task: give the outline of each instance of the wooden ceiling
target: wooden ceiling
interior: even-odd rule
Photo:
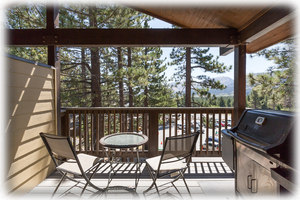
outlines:
[[[295,17],[293,14],[293,10],[289,8],[281,6],[239,7],[230,6],[216,7],[208,7],[192,6],[188,7],[170,6],[134,6],[134,8],[140,11],[167,22],[183,28],[211,29],[232,28],[236,29],[240,33],[241,43],[247,43],[247,53],[252,53],[277,43],[294,35],[293,25],[293,21]],[[253,33],[249,35],[252,31]]]
[[[199,8],[185,7],[181,8],[177,7],[172,8],[170,7],[148,7],[146,8],[142,8],[141,11],[176,25],[185,28],[234,28],[241,29],[247,25],[266,12],[268,8],[214,8],[210,7],[206,8]]]

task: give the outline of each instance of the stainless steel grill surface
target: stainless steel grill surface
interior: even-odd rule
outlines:
[[[293,192],[294,182],[291,178],[296,173],[293,159],[294,145],[293,135],[294,123],[294,118],[293,113],[289,112],[262,110],[246,110],[241,117],[237,125],[231,129],[222,130],[222,142],[223,146],[222,152],[222,156],[224,160],[235,172],[236,193],[243,195],[257,195],[261,194],[278,195],[285,191]]]

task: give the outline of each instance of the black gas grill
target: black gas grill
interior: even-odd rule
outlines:
[[[289,112],[258,110],[246,110],[241,117],[237,125],[231,129],[222,130],[222,156],[224,160],[235,172],[236,193],[243,195],[256,195],[263,194],[278,195],[284,191],[288,191],[292,192],[294,187],[294,181],[291,177],[295,177],[295,167],[293,157],[295,151],[294,146],[294,136],[293,132],[294,126],[294,118],[293,114]]]

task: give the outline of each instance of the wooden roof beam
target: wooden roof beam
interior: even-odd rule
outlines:
[[[234,47],[220,47],[219,50],[219,55],[222,56],[226,56],[234,51]]]
[[[269,10],[263,15],[257,19],[245,28],[239,32],[240,36],[240,42],[243,43],[250,43],[271,31],[286,23],[294,18],[294,14],[292,11],[292,9],[284,7],[280,8],[276,7],[277,8],[272,8]]]
[[[49,33],[46,29],[15,29],[11,30],[7,30],[8,36],[7,45],[26,46],[41,46],[45,45],[68,46],[163,46],[167,47],[180,46],[188,47],[199,46],[221,46],[236,45],[238,33],[236,29],[55,29]]]

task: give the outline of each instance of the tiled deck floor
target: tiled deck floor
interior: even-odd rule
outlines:
[[[96,191],[89,186],[81,198],[121,199],[192,199],[197,199],[201,197],[212,197],[216,196],[220,199],[235,198],[233,173],[226,165],[221,158],[194,158],[190,169],[187,171],[185,176],[191,192],[191,197],[188,193],[182,180],[174,182],[180,193],[179,195],[174,187],[162,187],[159,197],[154,189],[150,191],[145,195],[142,193],[151,185],[152,181],[147,175],[147,171],[144,167],[136,193],[129,192],[124,190],[110,190],[105,193],[95,193]],[[49,177],[30,192],[26,197],[50,197],[61,177],[55,174]],[[111,182],[110,186],[119,185],[132,187],[134,184],[134,175],[129,169],[134,169],[134,167],[122,165],[124,166],[118,166],[120,171],[116,176],[116,178]],[[82,189],[82,184],[72,187],[74,182],[66,180],[61,185],[55,196],[62,198],[80,198],[80,193]],[[94,184],[100,187],[106,187],[107,181],[107,177],[106,166],[103,166],[99,171],[99,172],[93,180]],[[168,179],[161,179],[156,182],[160,185],[168,181]]]

